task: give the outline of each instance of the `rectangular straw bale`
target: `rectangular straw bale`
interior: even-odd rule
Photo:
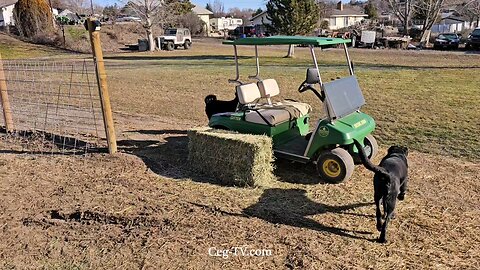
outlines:
[[[196,128],[188,131],[189,143],[189,161],[192,168],[196,171],[217,179],[220,184],[234,186],[256,186],[263,185],[274,179],[273,172],[273,157],[272,142],[271,138],[261,135],[240,134],[235,132],[219,130],[207,128]]]

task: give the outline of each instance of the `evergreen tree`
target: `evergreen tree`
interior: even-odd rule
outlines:
[[[264,11],[260,8],[259,8],[252,14],[252,18],[254,16],[256,16],[262,13]]]
[[[365,7],[365,14],[367,14],[369,19],[378,19],[378,12],[376,7],[373,3],[369,1],[369,2]]]
[[[272,32],[284,35],[303,35],[310,34],[316,27],[319,20],[319,8],[315,0],[269,0],[266,6],[267,8],[267,18],[271,21],[271,25],[266,25]],[[287,57],[293,57],[294,53],[294,48],[291,44]]]
[[[210,4],[211,3],[207,3],[205,8],[210,11],[213,12],[213,10]]]
[[[47,37],[54,33],[54,22],[53,15],[47,0],[20,0],[15,4],[14,11],[14,19],[18,30],[21,36],[31,38]]]

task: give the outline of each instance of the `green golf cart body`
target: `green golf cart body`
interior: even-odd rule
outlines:
[[[274,36],[265,38],[247,38],[223,42],[234,47],[236,70],[236,78],[229,81],[237,84],[236,92],[240,102],[237,111],[213,115],[208,123],[210,127],[230,130],[242,133],[267,135],[273,139],[274,152],[277,157],[304,163],[315,163],[320,179],[332,183],[338,183],[350,178],[353,172],[355,162],[359,162],[358,151],[352,142],[354,138],[365,146],[365,150],[370,158],[374,157],[378,148],[377,142],[371,134],[375,128],[375,122],[372,117],[360,111],[365,101],[356,78],[346,45],[350,41],[338,38],[305,37],[291,36]],[[259,77],[260,72],[258,52],[258,46],[277,45],[299,45],[308,45],[313,59],[313,66],[307,69],[306,79],[299,88],[299,92],[312,91],[322,101],[327,117],[318,121],[313,131],[310,131],[310,105],[293,101],[272,102],[272,97],[279,94],[279,88],[274,79],[263,80]],[[343,45],[350,76],[326,83],[322,82],[315,53],[315,47],[338,45]],[[257,70],[255,75],[248,77],[258,82],[246,84],[240,81],[237,46],[254,46]],[[320,92],[313,87],[319,85]]]

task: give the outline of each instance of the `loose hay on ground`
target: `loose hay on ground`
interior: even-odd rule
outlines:
[[[220,184],[236,186],[261,186],[266,184],[274,179],[273,172],[273,158],[272,143],[270,138],[266,136],[245,134],[207,128],[196,128],[188,131],[189,143],[189,161],[193,169],[207,175],[218,179]]]

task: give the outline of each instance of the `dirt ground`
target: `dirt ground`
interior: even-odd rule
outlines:
[[[390,142],[381,140],[390,137],[420,151],[410,151],[410,187],[405,200],[398,205],[397,216],[389,228],[388,243],[384,245],[375,242],[379,234],[375,228],[372,173],[358,166],[351,180],[337,185],[319,183],[313,167],[277,160],[275,174],[278,180],[257,188],[240,188],[217,185],[215,179],[191,173],[187,161],[187,129],[206,124],[201,97],[214,91],[222,98],[228,97],[226,78],[232,73],[230,50],[218,45],[213,53],[209,42],[196,44],[192,50],[138,54],[108,55],[107,61],[120,153],[112,156],[102,153],[91,153],[87,155],[33,154],[25,151],[25,145],[0,134],[0,269],[479,269],[480,162],[475,147],[479,142],[475,135],[477,87],[478,53],[408,52],[353,50],[368,105],[378,124],[375,134],[380,140],[382,156]],[[296,87],[303,77],[307,51],[298,49],[296,66],[290,68],[291,76],[278,76],[288,96],[297,98]],[[268,51],[267,75],[278,75],[276,71],[285,69],[284,47]],[[341,51],[334,50],[321,55],[328,65],[334,64]],[[460,143],[467,145],[455,159],[448,150]],[[402,78],[420,84],[418,92],[408,85],[401,89]],[[417,124],[426,122],[444,133],[438,133]],[[23,55],[33,48],[11,51],[11,56]],[[434,144],[416,144],[421,136]],[[431,147],[445,154],[426,154]],[[378,92],[378,80],[384,84]],[[414,108],[406,115],[404,108]],[[387,129],[394,122],[395,129]]]
[[[415,152],[410,154],[410,188],[405,201],[399,204],[397,216],[389,230],[389,244],[377,244],[372,197],[371,173],[362,168],[357,168],[353,178],[339,185],[317,183],[312,168],[277,161],[277,180],[268,186],[253,188],[236,188],[216,185],[214,179],[190,174],[186,164],[187,146],[186,129],[191,126],[186,122],[165,118],[117,113],[115,117],[120,129],[119,145],[122,153],[111,157],[105,154],[83,156],[19,154],[19,147],[1,140],[0,171],[0,268],[7,269],[329,269],[479,269],[479,222],[480,164]],[[240,247],[258,251],[261,256],[241,256]],[[232,250],[224,257],[222,250]],[[235,246],[239,252],[233,254]]]

